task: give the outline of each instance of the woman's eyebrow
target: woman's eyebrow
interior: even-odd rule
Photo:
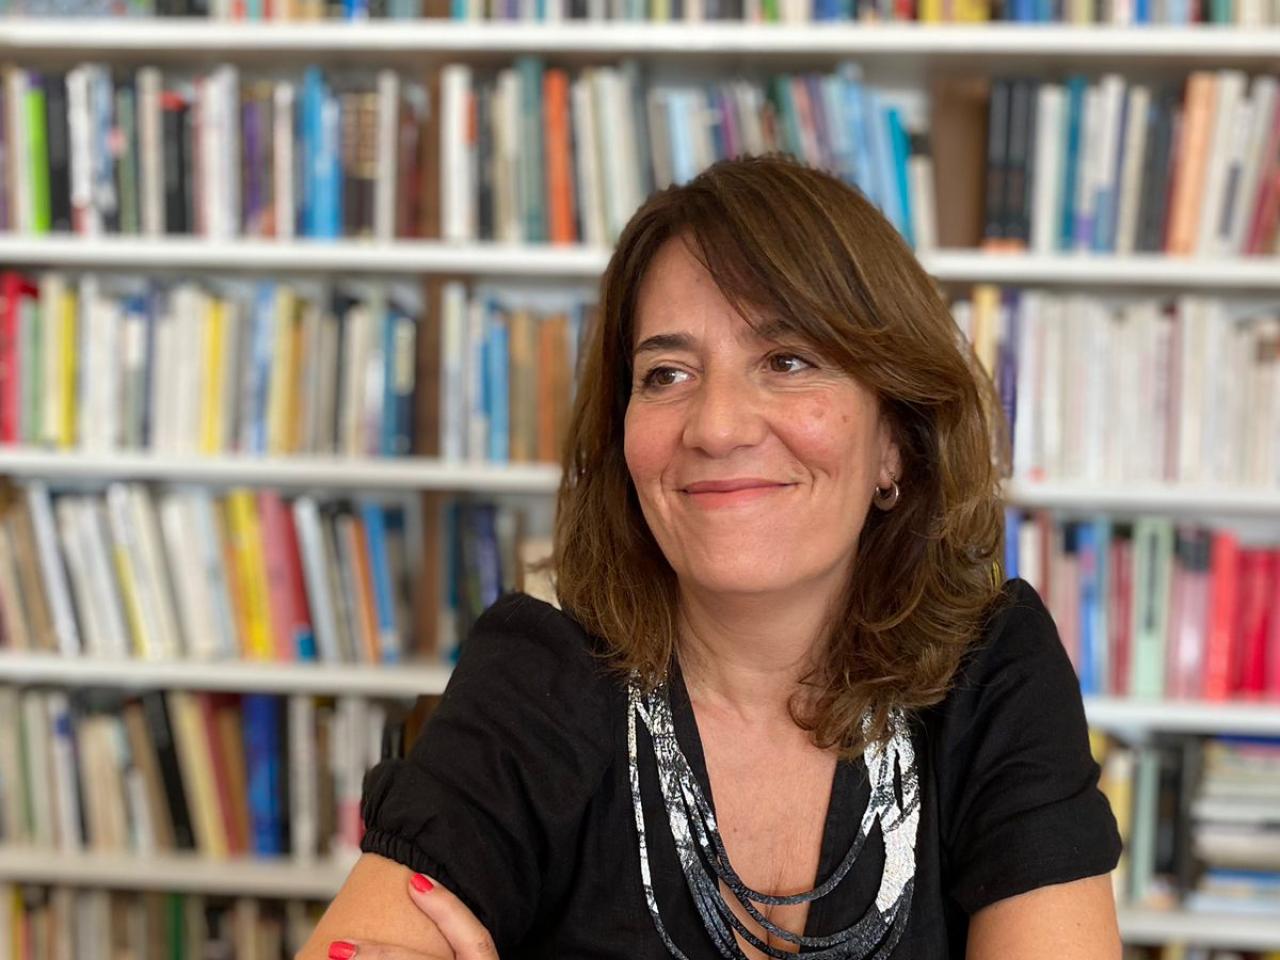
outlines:
[[[633,359],[646,352],[658,352],[666,350],[683,351],[690,351],[694,349],[695,342],[693,337],[686,333],[665,333],[651,336],[640,342],[635,348],[632,355]]]

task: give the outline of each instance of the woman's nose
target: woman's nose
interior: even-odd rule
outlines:
[[[766,421],[759,408],[755,389],[749,380],[720,373],[708,373],[701,381],[686,410],[686,419],[682,438],[685,446],[698,449],[712,457],[723,457],[737,448],[760,443],[767,429]]]

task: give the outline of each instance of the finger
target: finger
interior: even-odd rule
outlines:
[[[345,939],[331,941],[328,951],[329,960],[443,960],[441,958],[402,947],[369,941]]]
[[[455,952],[455,960],[497,960],[498,956],[495,944],[489,932],[466,905],[451,892],[422,874],[414,874],[409,881],[409,895],[414,902],[437,926]]]

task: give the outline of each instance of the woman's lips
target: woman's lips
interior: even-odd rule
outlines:
[[[683,488],[683,492],[689,497],[690,501],[702,507],[715,507],[735,505],[754,501],[788,488],[793,485],[756,478],[739,478],[730,480],[697,482]]]

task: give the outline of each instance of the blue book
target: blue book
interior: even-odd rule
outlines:
[[[878,191],[878,200],[881,211],[890,222],[902,233],[902,213],[895,184],[893,156],[887,108],[882,105],[878,94],[868,91],[867,96],[869,107],[872,146]]]
[[[399,318],[397,311],[389,305],[384,310],[382,319],[382,395],[378,450],[383,457],[395,455],[397,425],[396,420],[397,409],[396,380],[399,369],[397,354],[397,333]]]
[[[545,242],[548,238],[545,203],[546,181],[543,159],[545,155],[542,99],[544,64],[540,58],[532,56],[517,57],[515,65],[519,79],[520,102],[520,121],[518,161],[521,178],[519,194],[522,200],[525,235],[525,241],[531,243]]]
[[[791,93],[790,75],[780,74],[771,79],[771,87],[775,109],[781,126],[783,149],[797,158],[804,158],[803,141],[800,131],[797,114]]]
[[[489,311],[485,342],[485,365],[484,376],[486,407],[489,427],[488,438],[488,459],[495,463],[506,463],[509,458],[509,339],[506,318],[502,311],[496,308]]]
[[[478,585],[480,609],[484,609],[493,604],[501,596],[503,579],[501,564],[501,555],[497,539],[495,516],[497,508],[492,503],[476,506],[472,513],[473,526],[472,533]]]
[[[844,86],[845,124],[851,138],[851,146],[853,151],[855,184],[869,201],[878,205],[878,196],[865,98],[858,65],[845,63],[840,66],[839,74]]]
[[[1106,603],[1107,573],[1107,557],[1110,547],[1110,527],[1107,521],[1080,522],[1076,527],[1077,554],[1079,575],[1080,603],[1079,615],[1080,629],[1079,668],[1082,693],[1086,695],[1100,695],[1106,692],[1107,638]]]
[[[345,19],[350,21],[365,20],[369,19],[369,9],[368,0],[343,0],[343,11]]]
[[[404,456],[412,452],[413,405],[417,360],[417,320],[413,315],[393,304],[388,311],[384,357],[383,454],[391,456]]]
[[[451,17],[455,20],[467,20],[467,0],[451,0]]]
[[[1022,514],[1017,508],[1006,507],[1005,512],[1004,567],[1004,575],[1006,579],[1012,579],[1020,577],[1019,532],[1022,521]]]
[[[274,282],[264,281],[256,285],[251,320],[251,348],[249,378],[247,397],[249,405],[246,421],[248,453],[263,454],[267,452],[267,430],[269,395],[275,343],[276,322],[276,288]]]
[[[1099,187],[1095,204],[1095,217],[1092,249],[1096,252],[1114,252],[1118,217],[1118,196],[1124,160],[1125,135],[1129,106],[1129,96],[1127,90],[1121,100],[1121,108],[1116,135],[1118,144],[1116,165],[1108,173],[1106,181]]]
[[[1150,23],[1151,18],[1150,5],[1150,0],[1135,0],[1133,12],[1134,24],[1145,24]]]
[[[320,227],[320,236],[329,240],[342,236],[343,208],[343,175],[341,163],[341,108],[339,98],[326,86],[322,114],[322,135],[320,147],[321,171],[320,193],[321,209],[317,219]]]
[[[901,221],[898,228],[909,245],[915,246],[912,228],[912,217],[908,170],[908,163],[910,148],[907,134],[901,118],[900,111],[895,107],[889,107],[886,112],[893,160],[894,179],[899,206]]]
[[[671,154],[673,179],[676,184],[686,183],[696,175],[697,169],[691,135],[690,105],[686,92],[681,90],[671,90],[666,95],[667,106],[668,136]]]
[[[441,511],[441,534],[448,560],[445,564],[442,592],[443,620],[456,625],[461,607],[462,552],[460,513],[462,506],[457,500],[447,502]],[[456,663],[460,652],[460,645],[456,636],[441,637],[441,644],[447,649],[449,662]]]
[[[320,233],[317,221],[317,196],[322,166],[320,156],[322,116],[325,97],[323,76],[319,68],[311,65],[304,72],[300,100],[301,155],[303,159],[300,196],[300,219],[303,236],[314,237]]]
[[[391,663],[398,662],[403,651],[396,619],[396,614],[387,548],[385,515],[383,507],[377,503],[361,501],[359,508],[365,531],[370,564],[378,629],[378,647],[382,662]]]
[[[1065,154],[1062,173],[1063,178],[1059,225],[1059,249],[1068,250],[1073,249],[1076,211],[1076,186],[1082,118],[1087,81],[1083,76],[1073,76],[1067,80],[1067,108],[1065,112],[1064,129]]]
[[[284,816],[282,790],[282,768],[283,762],[281,710],[280,697],[268,694],[245,694],[242,699],[242,713],[251,840],[254,855],[270,856],[284,853]]]

